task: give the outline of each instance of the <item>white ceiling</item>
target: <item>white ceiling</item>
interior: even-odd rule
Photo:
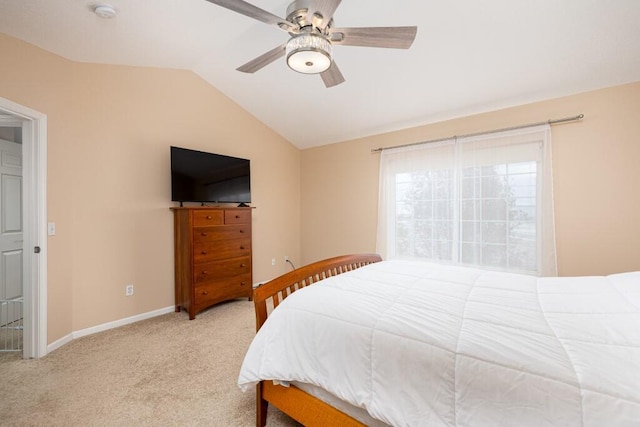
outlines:
[[[234,70],[239,66],[288,40],[287,33],[203,0],[105,0],[116,8],[118,17],[105,21],[91,12],[97,1],[72,0],[0,0],[0,31],[75,61],[184,69],[192,70],[299,148],[321,145],[466,115],[640,80],[640,0],[403,0],[344,0],[334,15],[335,27],[418,25],[418,34],[410,50],[335,46],[334,57],[347,82],[327,90],[319,76],[302,75],[288,69],[283,58],[250,75]],[[253,4],[283,18],[289,0],[249,0]]]

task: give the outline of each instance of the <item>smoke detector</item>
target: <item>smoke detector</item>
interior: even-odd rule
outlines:
[[[95,6],[93,10],[95,14],[104,19],[110,19],[115,17],[116,15],[116,11],[114,7],[108,4],[99,4]]]

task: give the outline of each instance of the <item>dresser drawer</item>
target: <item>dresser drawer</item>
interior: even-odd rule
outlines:
[[[251,224],[239,224],[237,225],[207,227],[202,227],[194,228],[193,240],[194,244],[218,241],[221,240],[246,238],[251,235]]]
[[[224,225],[224,212],[221,210],[197,210],[192,212],[192,219],[194,227],[202,227],[216,225]]]
[[[248,257],[242,257],[210,262],[194,265],[194,273],[195,283],[201,283],[213,280],[219,278],[226,278],[252,272],[251,271],[251,258],[247,256]]]
[[[237,277],[222,279],[218,279],[214,281],[195,286],[194,291],[195,305],[201,307],[211,305],[226,299],[245,297],[251,297],[253,291],[251,281],[251,274],[245,274]]]
[[[224,214],[225,218],[224,217],[225,224],[245,224],[251,222],[251,211],[247,210],[225,210]]]
[[[219,240],[211,242],[199,242],[194,244],[193,253],[194,262],[198,264],[210,261],[224,259],[249,256],[251,253],[251,238],[247,238],[224,240]]]

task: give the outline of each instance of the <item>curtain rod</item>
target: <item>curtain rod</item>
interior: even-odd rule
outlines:
[[[584,114],[580,114],[575,116],[558,119],[552,119],[542,122],[528,124],[511,127],[492,130],[480,132],[461,135],[456,135],[449,137],[441,138],[425,141],[406,144],[397,146],[376,148],[371,150],[372,153],[377,152],[381,152],[384,150],[418,145],[439,142],[453,139],[477,136],[493,133],[533,127],[547,124],[549,125],[580,120],[584,118]]]

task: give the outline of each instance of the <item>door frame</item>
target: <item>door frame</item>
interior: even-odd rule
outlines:
[[[47,115],[0,97],[0,111],[14,116],[22,127],[23,189],[23,227],[24,231],[23,286],[24,305],[23,353],[23,358],[39,358],[47,355],[47,236],[46,232],[47,210]],[[37,246],[41,249],[39,254],[34,253]]]

